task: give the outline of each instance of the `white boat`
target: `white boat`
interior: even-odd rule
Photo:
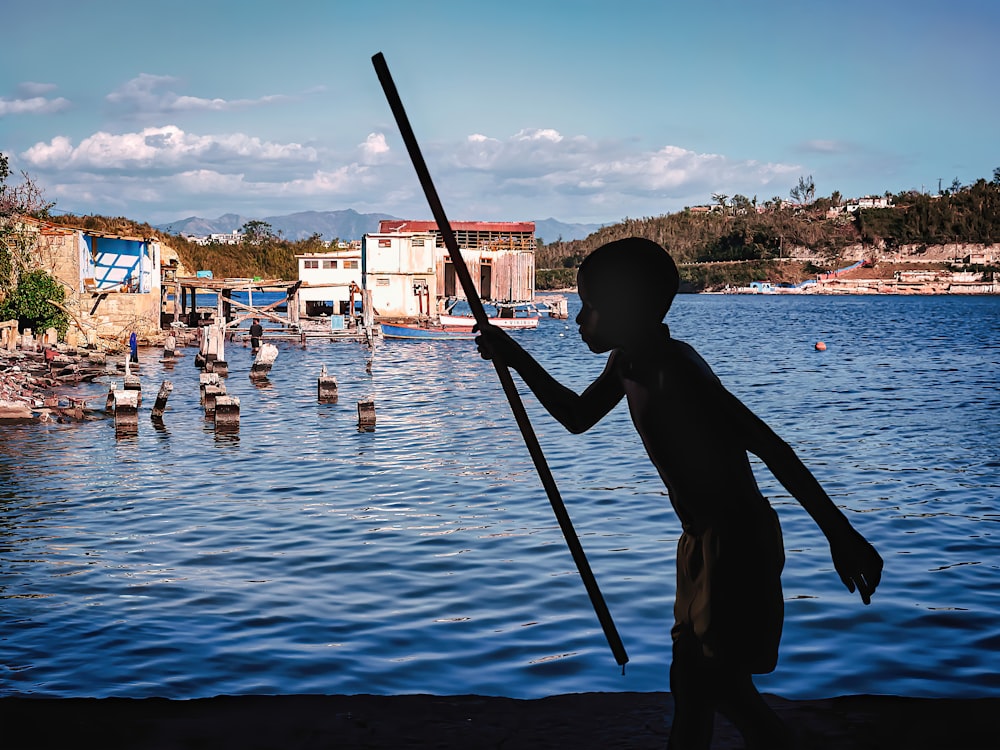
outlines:
[[[500,328],[524,330],[537,328],[541,319],[541,315],[533,303],[508,303],[486,302],[483,304],[496,310],[495,315],[488,315],[488,322]],[[454,304],[438,316],[439,324],[444,327],[458,330],[465,329],[471,329],[476,323],[475,318],[470,314],[454,314]]]
[[[533,329],[538,327],[540,316],[506,317],[489,317],[488,322],[498,327],[506,329]],[[439,324],[444,327],[457,329],[466,328],[470,329],[477,323],[472,315],[461,315],[439,314]]]

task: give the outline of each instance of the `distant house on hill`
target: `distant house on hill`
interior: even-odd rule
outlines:
[[[67,290],[65,306],[70,316],[70,331],[91,345],[98,346],[126,342],[133,331],[145,338],[160,330],[161,287],[161,248],[159,242],[150,238],[126,236],[75,228],[32,219],[24,219],[24,226],[36,236],[36,255],[42,268]]]

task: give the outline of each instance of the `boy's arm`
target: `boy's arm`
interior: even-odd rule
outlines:
[[[526,351],[503,330],[493,325],[477,327],[480,333],[476,340],[483,359],[492,359],[494,355],[517,372],[549,413],[572,433],[581,433],[589,429],[608,413],[624,396],[623,386],[614,371],[616,354],[612,353],[604,370],[588,388],[579,395],[557,381]]]
[[[864,603],[868,604],[881,578],[883,560],[874,548],[850,523],[829,497],[816,479],[795,453],[793,449],[757,416],[733,395],[727,392],[728,400],[745,437],[747,450],[758,456],[781,483],[807,511],[828,539],[835,568],[846,587],[852,592],[857,589]]]

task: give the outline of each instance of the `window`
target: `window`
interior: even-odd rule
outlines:
[[[426,241],[422,238],[412,238],[412,247],[423,247]]]
[[[359,269],[359,262],[356,260],[345,260],[343,267],[345,269]]]
[[[378,247],[383,248],[387,248],[391,247],[391,239],[379,239],[378,243]]]
[[[319,268],[319,262],[316,260],[304,260],[303,267],[307,269],[314,269]]]
[[[323,260],[323,269],[337,269],[337,260]]]
[[[376,278],[376,285],[380,287],[386,287],[390,285],[390,281],[388,277]]]

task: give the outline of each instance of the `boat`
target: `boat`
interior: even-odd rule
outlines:
[[[533,329],[538,327],[540,316],[508,317],[492,316],[487,318],[489,323],[498,327],[506,329]],[[470,329],[476,322],[474,316],[468,315],[439,314],[439,324],[444,327],[457,329],[466,328]]]
[[[538,327],[541,317],[534,303],[518,303],[483,302],[496,310],[496,314],[487,316],[487,321],[491,324],[504,329],[534,329]],[[438,319],[440,325],[447,328],[460,329],[471,329],[476,323],[475,319],[470,313],[458,314],[453,314],[457,300],[446,306],[446,311],[439,314]]]
[[[438,325],[400,324],[384,322],[380,324],[383,337],[387,339],[396,339],[421,341],[436,340],[450,340],[473,339],[477,334],[472,331],[472,324],[461,327],[446,327]]]

